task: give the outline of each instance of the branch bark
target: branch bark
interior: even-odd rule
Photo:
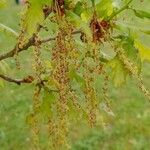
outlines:
[[[16,53],[16,49],[17,51],[17,53],[27,50],[28,48],[35,45],[35,35],[33,35],[25,45],[22,46],[24,47],[18,48],[18,44],[16,44],[16,46],[10,51],[6,53],[0,55],[0,61],[1,61],[8,58],[13,57]],[[57,38],[56,37],[52,38],[51,36],[50,38],[44,39],[40,41],[40,45],[41,44],[51,41],[53,41]],[[81,33],[80,29],[79,31],[76,31],[72,32],[73,35]]]
[[[35,80],[34,79],[32,76],[28,76],[22,79],[14,79],[4,75],[0,74],[0,78],[1,78],[6,81],[9,82],[16,83],[14,84],[21,85],[23,83],[31,83]]]
[[[32,39],[31,37],[28,42],[21,48],[18,48],[18,44],[16,44],[16,46],[10,51],[6,53],[0,55],[0,61],[1,61],[7,58],[12,57],[15,55],[16,51],[16,49],[18,53],[22,51],[26,50],[31,46],[34,44],[34,38],[32,35]]]

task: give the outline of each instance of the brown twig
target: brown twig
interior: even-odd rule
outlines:
[[[32,76],[28,76],[22,79],[13,79],[7,76],[0,74],[0,78],[1,78],[6,81],[10,82],[15,83],[18,85],[21,85],[23,83],[32,83],[34,79]]]
[[[17,50],[18,54],[20,52],[26,50],[31,46],[34,44],[34,37],[33,37],[31,38],[30,38],[28,42],[21,48],[18,48],[18,44],[16,44],[16,46],[10,51],[6,53],[0,55],[0,61],[10,57],[13,57],[15,55],[16,51],[17,48],[18,52]]]
[[[16,48],[18,53],[26,50],[30,47],[35,45],[35,35],[33,35],[25,45],[22,46],[24,47],[18,48],[18,44],[16,44],[15,48],[14,48],[10,51],[6,53],[0,55],[0,61],[1,61],[10,57],[13,57],[16,53]],[[40,41],[40,45],[41,44],[51,41],[53,41],[57,38],[56,37],[52,38],[52,37],[48,38],[47,38]],[[72,33],[73,35],[81,33],[80,29],[79,31],[73,31]]]
[[[57,38],[55,37],[49,37],[40,41],[41,43],[45,43],[51,41],[53,41]],[[78,31],[73,31],[72,34],[73,35],[79,34],[83,31],[79,30],[76,30]]]

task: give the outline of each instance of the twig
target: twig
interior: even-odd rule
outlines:
[[[18,53],[28,49],[30,47],[35,45],[35,35],[33,35],[25,45],[22,46],[24,47],[18,48],[18,44],[16,44],[15,48],[14,48],[10,51],[6,53],[0,55],[0,61],[1,61],[10,57],[13,57],[16,53],[16,48]],[[49,37],[49,38],[41,40],[40,43],[40,44],[45,43],[50,41],[54,41],[56,38],[57,37],[51,38],[53,37]],[[80,29],[79,31],[76,31],[72,32],[73,35],[81,33]]]
[[[23,79],[13,79],[4,75],[0,74],[0,78],[1,78],[6,81],[10,82],[15,83],[18,85],[21,85],[23,83],[32,83],[34,79],[32,76],[28,76]]]
[[[15,55],[16,51],[17,48],[18,52],[18,53],[27,49],[34,44],[34,37],[30,38],[29,40],[22,48],[18,48],[18,44],[16,44],[16,46],[10,51],[6,53],[0,55],[0,61],[10,57],[13,57]]]
[[[41,43],[45,43],[51,41],[53,41],[57,38],[55,37],[49,37],[40,41]],[[74,31],[73,30],[72,35],[79,34],[83,31],[79,30],[76,30],[78,31]]]

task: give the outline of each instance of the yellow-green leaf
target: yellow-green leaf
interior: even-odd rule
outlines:
[[[145,60],[150,61],[150,48],[147,47],[138,41],[135,41],[135,46],[139,51],[141,59],[143,62]]]
[[[150,19],[150,13],[142,10],[137,10],[133,9],[134,12],[136,16],[142,19],[145,18]]]
[[[51,117],[53,112],[52,107],[53,104],[56,99],[55,100],[55,96],[53,92],[50,92],[46,91],[45,90],[44,95],[41,106],[41,111],[45,116],[46,117]]]
[[[112,69],[112,73],[111,74],[113,82],[115,87],[119,87],[125,83],[126,81],[127,73],[126,68],[125,70],[123,63],[117,58],[119,57],[115,57],[115,58],[111,60],[108,64]]]
[[[112,14],[113,12],[113,7],[112,0],[103,0],[99,2],[96,6],[96,10],[98,14],[98,16],[102,18],[106,18]]]
[[[28,37],[29,35],[29,37],[34,33],[35,33],[39,24],[41,24],[44,19],[44,15],[41,5],[37,4],[33,6],[32,4],[30,7],[30,9],[29,7],[25,15],[25,19],[23,24],[23,28],[24,28],[27,34]]]

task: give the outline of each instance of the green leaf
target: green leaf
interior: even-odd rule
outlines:
[[[39,25],[40,23],[41,25],[44,19],[43,6],[45,5],[49,5],[47,4],[51,5],[52,4],[52,0],[43,0],[45,1],[37,0],[29,0],[30,6],[27,10],[25,14],[25,18],[24,20],[23,27],[25,30],[27,34],[27,36],[30,36],[28,37],[33,36],[31,35],[37,31],[38,24]]]
[[[54,94],[51,90],[51,92],[46,91],[45,90],[44,95],[41,106],[41,111],[44,115],[46,117],[51,117],[53,112],[52,105],[53,107],[53,103],[54,103],[56,99]]]
[[[0,24],[0,31],[2,31],[6,33],[15,37],[18,37],[18,33],[9,27],[1,23]]]
[[[102,18],[106,18],[112,14],[113,13],[113,9],[112,0],[104,0],[100,1],[96,6],[96,9],[98,16]]]
[[[111,60],[108,64],[112,69],[112,74],[111,74],[113,82],[115,87],[119,87],[123,85],[124,83],[125,85],[127,75],[127,71],[124,67],[123,63],[119,60],[117,56],[115,58]]]
[[[150,35],[150,30],[145,31],[143,30],[140,31],[148,35]]]
[[[126,55],[132,63],[136,66],[137,66],[139,73],[141,70],[141,60],[140,55],[138,50],[134,45],[134,41],[131,37],[127,36],[127,37],[122,38],[122,47],[124,50]]]
[[[77,2],[77,4],[76,4],[74,9],[73,12],[79,16],[80,16],[83,11],[84,10],[81,2],[79,2],[81,1]]]
[[[95,0],[91,0],[93,7],[95,4]]]
[[[2,79],[0,79],[0,88],[4,87],[4,83]]]
[[[142,10],[137,10],[133,9],[134,12],[136,16],[142,19],[145,18],[150,19],[150,13]]]
[[[25,20],[23,24],[23,28],[24,28],[27,34],[27,36],[30,36],[28,37],[33,36],[31,35],[37,31],[37,29],[38,25],[42,23],[44,19],[44,13],[43,13],[41,5],[38,4],[34,5],[32,4],[28,10],[27,11],[25,15]]]
[[[81,25],[81,18],[75,13],[71,11],[68,11],[66,15],[66,16],[71,23],[77,27],[80,27]]]
[[[124,29],[125,27],[125,29],[129,28],[130,29],[139,31],[144,32],[150,32],[150,31],[149,27],[145,26],[145,24],[144,23],[138,24],[137,24],[133,22],[133,23],[122,21],[116,21],[116,23],[115,27],[120,30]]]
[[[78,73],[77,72],[76,70],[72,68],[71,70],[70,68],[70,71],[69,75],[71,80],[75,80],[79,85],[80,83],[80,87],[83,87],[85,85],[85,81],[83,77]]]
[[[121,8],[123,2],[120,0],[113,0],[113,7],[119,9]]]
[[[136,48],[139,50],[140,56],[142,61],[144,61],[145,60],[150,62],[150,48],[149,48],[145,46],[141,43],[139,41],[135,41],[135,43],[134,43]]]
[[[46,5],[51,6],[53,2],[53,0],[28,0],[28,2],[32,5],[37,5],[37,4],[42,6]]]
[[[0,61],[0,73],[6,74],[7,73],[9,69],[9,65],[4,61]]]
[[[86,22],[90,22],[93,15],[93,13],[91,9],[83,9],[85,10],[81,13],[81,17],[82,21]]]

